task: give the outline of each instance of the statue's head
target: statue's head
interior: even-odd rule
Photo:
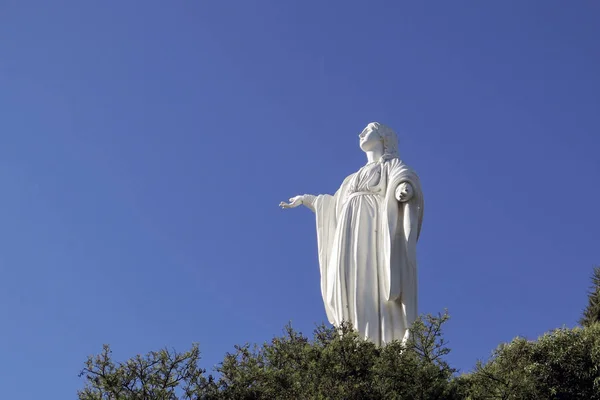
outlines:
[[[372,151],[375,146],[382,146],[383,153],[382,160],[386,160],[396,158],[398,158],[398,141],[396,133],[390,128],[378,122],[372,122],[367,125],[360,135],[360,146],[363,151]]]

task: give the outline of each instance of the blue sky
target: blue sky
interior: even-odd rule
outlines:
[[[420,311],[434,313],[448,308],[452,318],[445,333],[453,350],[449,362],[466,371],[498,345],[520,334],[532,338],[552,328],[575,325],[585,302],[591,268],[600,261],[599,157],[600,141],[600,52],[598,47],[600,6],[592,1],[415,2],[384,1],[344,2],[220,1],[141,2],[13,1],[0,4],[0,314],[0,378],[8,399],[69,398],[84,384],[76,377],[87,355],[99,352],[103,343],[112,344],[117,360],[166,346],[182,350],[199,341],[206,367],[212,368],[234,344],[269,341],[288,321],[306,334],[325,318],[320,294],[314,219],[309,210],[280,211],[278,203],[296,194],[334,192],[344,177],[361,166],[365,159],[357,144],[357,135],[368,122],[381,121],[398,131],[402,158],[421,175],[427,208],[419,245]]]

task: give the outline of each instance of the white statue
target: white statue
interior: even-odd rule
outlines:
[[[318,249],[321,278],[321,290],[328,320],[336,327],[343,321],[348,321],[365,338],[379,345],[395,340],[405,341],[408,337],[408,329],[417,317],[417,275],[416,246],[421,227],[423,212],[423,197],[418,176],[398,158],[398,143],[396,134],[389,128],[379,123],[369,123],[360,135],[360,148],[367,154],[367,163],[355,173],[347,177],[334,195],[300,195],[280,204],[281,208],[293,208],[303,204],[316,213]]]

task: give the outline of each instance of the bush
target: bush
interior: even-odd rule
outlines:
[[[110,348],[106,345],[101,355],[89,357],[81,374],[86,380],[85,388],[78,393],[81,400],[117,399],[121,400],[178,399],[430,399],[458,400],[458,387],[452,379],[454,372],[443,358],[449,352],[442,337],[442,326],[448,319],[447,313],[436,316],[425,316],[413,325],[411,338],[405,345],[395,342],[380,348],[360,338],[348,323],[336,328],[321,326],[316,329],[311,340],[287,325],[284,335],[260,346],[236,346],[234,352],[227,354],[217,370],[218,380],[198,366],[200,358],[197,345],[185,354],[163,350],[136,357],[123,363],[115,364],[111,358]]]
[[[600,400],[600,266],[594,269],[588,305],[580,321],[583,327],[559,329],[545,334],[535,341],[518,338],[497,348],[486,363],[478,362],[473,372],[457,377],[444,358],[449,352],[442,334],[442,326],[448,319],[447,313],[436,316],[427,315],[417,320],[412,327],[408,343],[393,342],[380,348],[360,338],[348,323],[336,328],[321,326],[316,329],[311,340],[287,325],[284,335],[260,346],[236,346],[215,371],[217,379],[199,367],[200,355],[197,344],[185,353],[166,350],[139,355],[123,363],[115,364],[111,358],[110,348],[106,345],[100,355],[89,357],[81,374],[86,379],[85,387],[78,392],[79,400],[106,400],[277,399],[323,399],[484,400],[534,400],[541,399],[564,400]]]
[[[541,399],[600,400],[600,324],[586,328],[559,329],[541,336],[537,341],[529,341],[522,338],[518,338],[497,348],[492,357],[486,364],[478,364],[474,372],[460,378],[468,389],[468,399],[503,399],[510,400]]]

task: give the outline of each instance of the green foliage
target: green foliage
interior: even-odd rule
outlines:
[[[198,345],[193,345],[191,350],[182,353],[166,350],[151,352],[143,357],[139,355],[123,363],[115,364],[110,357],[112,353],[109,346],[105,345],[101,354],[88,357],[80,376],[85,377],[86,383],[84,388],[78,392],[79,400],[157,400],[198,399],[197,393],[209,395],[214,392],[214,382],[212,377],[205,377],[205,370],[199,368],[198,363],[200,356]]]
[[[287,326],[284,335],[260,346],[236,346],[232,353],[227,354],[217,370],[218,379],[205,375],[205,371],[198,367],[199,355],[197,346],[187,353],[177,353],[164,350],[136,357],[124,363],[114,364],[107,346],[99,356],[89,358],[82,373],[86,380],[86,387],[78,393],[81,400],[117,399],[121,400],[232,399],[441,399],[447,400],[458,399],[458,387],[452,379],[454,372],[443,358],[449,351],[442,338],[442,326],[448,319],[447,313],[436,317],[428,316],[414,324],[411,337],[405,345],[395,342],[380,348],[360,338],[348,323],[336,328],[321,326],[316,329],[311,340]]]
[[[86,385],[79,393],[79,400],[90,400],[293,399],[360,399],[481,400],[485,399],[520,400],[548,399],[559,400],[600,400],[600,324],[580,328],[555,330],[534,341],[518,338],[497,348],[488,362],[478,364],[473,372],[459,377],[444,359],[449,351],[442,337],[442,326],[448,319],[447,313],[435,317],[425,316],[413,325],[411,339],[404,345],[396,341],[380,348],[361,338],[347,323],[337,329],[324,326],[317,327],[311,340],[287,326],[284,335],[260,346],[237,346],[224,359],[216,371],[220,376],[216,380],[197,365],[200,359],[197,345],[185,354],[164,350],[135,357],[119,365],[112,362],[110,349],[106,346],[100,355],[89,357],[81,374],[86,380]]]
[[[499,346],[488,363],[484,364],[479,363],[472,374],[459,378],[468,390],[468,399],[494,399],[515,400],[538,399],[600,400],[600,323],[587,328],[559,329],[544,335],[536,341],[529,341],[519,337],[509,343]]]
[[[596,323],[600,322],[600,267],[595,267],[591,278],[592,282],[592,285],[589,291],[588,296],[588,304],[586,308],[583,313],[583,315],[579,322],[583,326],[590,326]]]
[[[381,398],[398,399],[460,399],[457,385],[452,379],[456,371],[450,367],[444,358],[450,351],[442,335],[442,326],[449,318],[446,313],[435,317],[427,315],[415,322],[411,330],[412,335],[406,346],[406,351],[403,351],[401,343],[392,343],[382,348],[380,356],[376,363],[377,374],[374,378]]]
[[[594,269],[588,305],[580,322],[583,327],[559,329],[545,334],[535,341],[518,338],[497,348],[486,363],[478,362],[473,372],[457,376],[444,357],[450,352],[442,336],[442,326],[449,319],[446,313],[436,316],[426,315],[413,324],[410,338],[405,344],[396,342],[380,347],[361,339],[348,323],[337,328],[318,326],[311,340],[287,325],[282,336],[260,346],[235,346],[233,353],[228,353],[216,371],[218,380],[199,367],[200,353],[195,344],[190,351],[182,353],[165,350],[137,356],[123,363],[114,363],[107,345],[100,355],[89,357],[81,374],[85,379],[85,387],[78,392],[79,400],[166,400],[219,399],[244,400],[279,399],[320,399],[487,400],[600,400],[600,288],[600,266]]]
[[[435,399],[451,399],[455,392],[451,380],[454,372],[442,358],[449,352],[441,337],[441,326],[449,317],[445,314],[437,317],[426,316],[424,321],[420,320],[413,326],[413,336],[405,346],[398,342],[379,348],[367,341],[362,340],[348,324],[343,324],[338,330],[321,326],[315,332],[312,342],[288,326],[284,336],[251,351],[248,346],[237,347],[235,353],[228,354],[218,371],[222,376],[219,382],[219,389],[226,399]]]

